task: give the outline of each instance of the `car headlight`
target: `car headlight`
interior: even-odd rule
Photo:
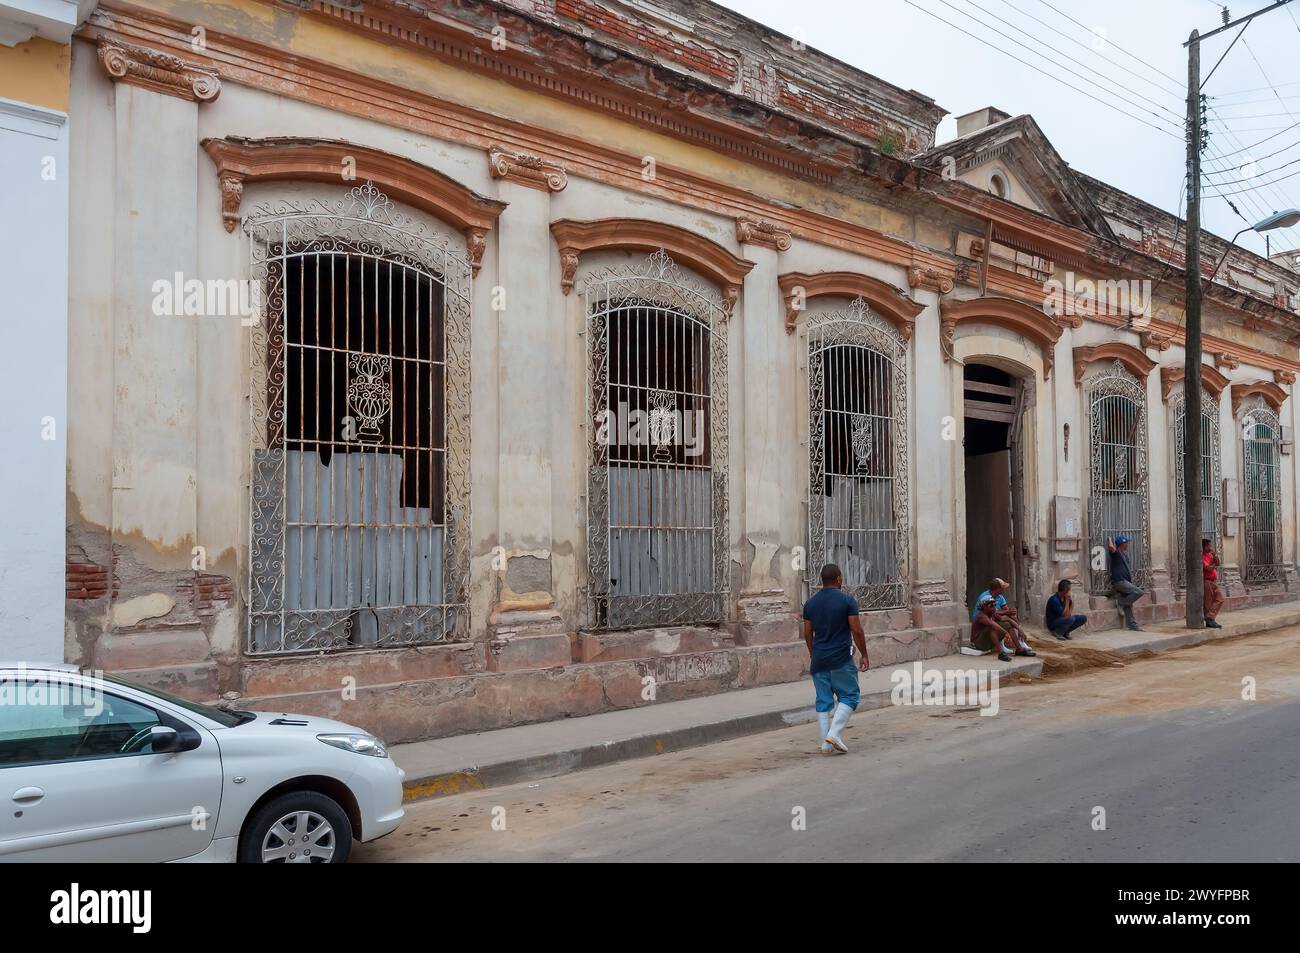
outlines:
[[[388,752],[380,739],[368,734],[327,734],[317,734],[318,740],[338,748],[360,754],[382,758],[388,758]]]

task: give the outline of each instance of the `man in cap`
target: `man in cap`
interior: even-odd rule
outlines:
[[[997,651],[999,661],[1010,662],[1012,658],[1002,640],[1005,631],[994,615],[997,601],[992,597],[984,594],[978,602],[975,612],[972,617],[970,640],[973,647],[984,652]]]
[[[1110,571],[1113,592],[1124,615],[1127,628],[1134,631],[1141,631],[1132,609],[1133,604],[1145,594],[1145,590],[1135,584],[1133,580],[1129,551],[1130,538],[1124,534],[1120,534],[1112,540],[1108,538],[1107,542],[1110,555]]]
[[[1037,655],[1029,647],[1026,635],[1023,629],[1019,626],[1016,609],[1008,606],[1005,594],[1009,589],[1009,583],[1002,579],[995,577],[990,583],[988,588],[975,599],[975,609],[972,613],[972,623],[979,612],[979,608],[986,598],[994,599],[995,607],[993,617],[1006,634],[1011,637],[1015,655],[1031,657]]]

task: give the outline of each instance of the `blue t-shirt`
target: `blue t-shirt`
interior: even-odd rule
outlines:
[[[1056,624],[1064,615],[1065,608],[1064,602],[1059,593],[1054,593],[1048,600],[1046,606],[1045,621],[1047,628],[1052,629]]]
[[[1110,556],[1110,572],[1112,583],[1123,581],[1132,582],[1132,574],[1131,565],[1127,553],[1116,549]]]
[[[991,594],[989,590],[984,590],[975,600],[975,604],[971,611],[970,617],[972,622],[979,613],[979,607],[986,599],[991,598]],[[1003,611],[1007,607],[1007,602],[1004,595],[999,595],[995,601],[995,613]]]
[[[808,599],[803,608],[803,618],[811,622],[814,634],[810,673],[817,673],[842,667],[851,661],[852,634],[849,623],[849,616],[859,616],[859,605],[854,597],[842,589],[832,588],[823,588]]]

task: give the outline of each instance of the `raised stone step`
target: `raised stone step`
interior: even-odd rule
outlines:
[[[210,658],[210,645],[201,627],[194,625],[161,628],[125,633],[106,633],[98,639],[94,657],[94,667],[107,671],[142,669],[201,663]]]
[[[148,688],[152,688],[167,692],[195,701],[211,703],[219,694],[219,669],[214,661],[162,667],[118,670],[113,673],[126,680]]]
[[[349,686],[386,684],[472,674],[486,670],[486,645],[482,643],[449,643],[401,648],[344,651],[313,656],[292,655],[276,658],[246,659],[243,668],[243,693],[252,696],[267,696],[316,691],[337,691]]]
[[[574,660],[580,662],[600,662],[647,658],[715,651],[734,647],[737,641],[725,630],[693,626],[634,630],[622,632],[581,632],[577,634]],[[787,637],[786,642],[794,640]]]

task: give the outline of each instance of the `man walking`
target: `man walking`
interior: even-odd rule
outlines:
[[[1058,584],[1056,593],[1047,600],[1045,619],[1046,628],[1059,640],[1072,640],[1071,632],[1085,624],[1087,620],[1086,614],[1074,614],[1071,594],[1072,584],[1069,579],[1062,579]]]
[[[810,672],[814,686],[823,752],[848,752],[841,734],[860,700],[857,670],[868,671],[869,661],[856,598],[842,590],[842,572],[836,564],[826,564],[821,571],[822,588],[808,599],[804,606],[802,630],[810,655]],[[856,670],[852,659],[852,644],[858,647],[860,660]]]
[[[1223,628],[1217,621],[1217,616],[1223,605],[1225,597],[1217,585],[1217,571],[1220,564],[1220,559],[1214,550],[1210,539],[1202,539],[1203,576],[1204,596],[1203,600],[1205,625],[1210,628]]]
[[[1145,594],[1145,590],[1135,585],[1133,581],[1131,564],[1129,559],[1128,548],[1130,540],[1127,535],[1120,534],[1112,541],[1108,538],[1107,542],[1110,553],[1110,572],[1113,590],[1117,595],[1118,603],[1124,614],[1126,625],[1129,630],[1140,631],[1132,608],[1133,604]]]

